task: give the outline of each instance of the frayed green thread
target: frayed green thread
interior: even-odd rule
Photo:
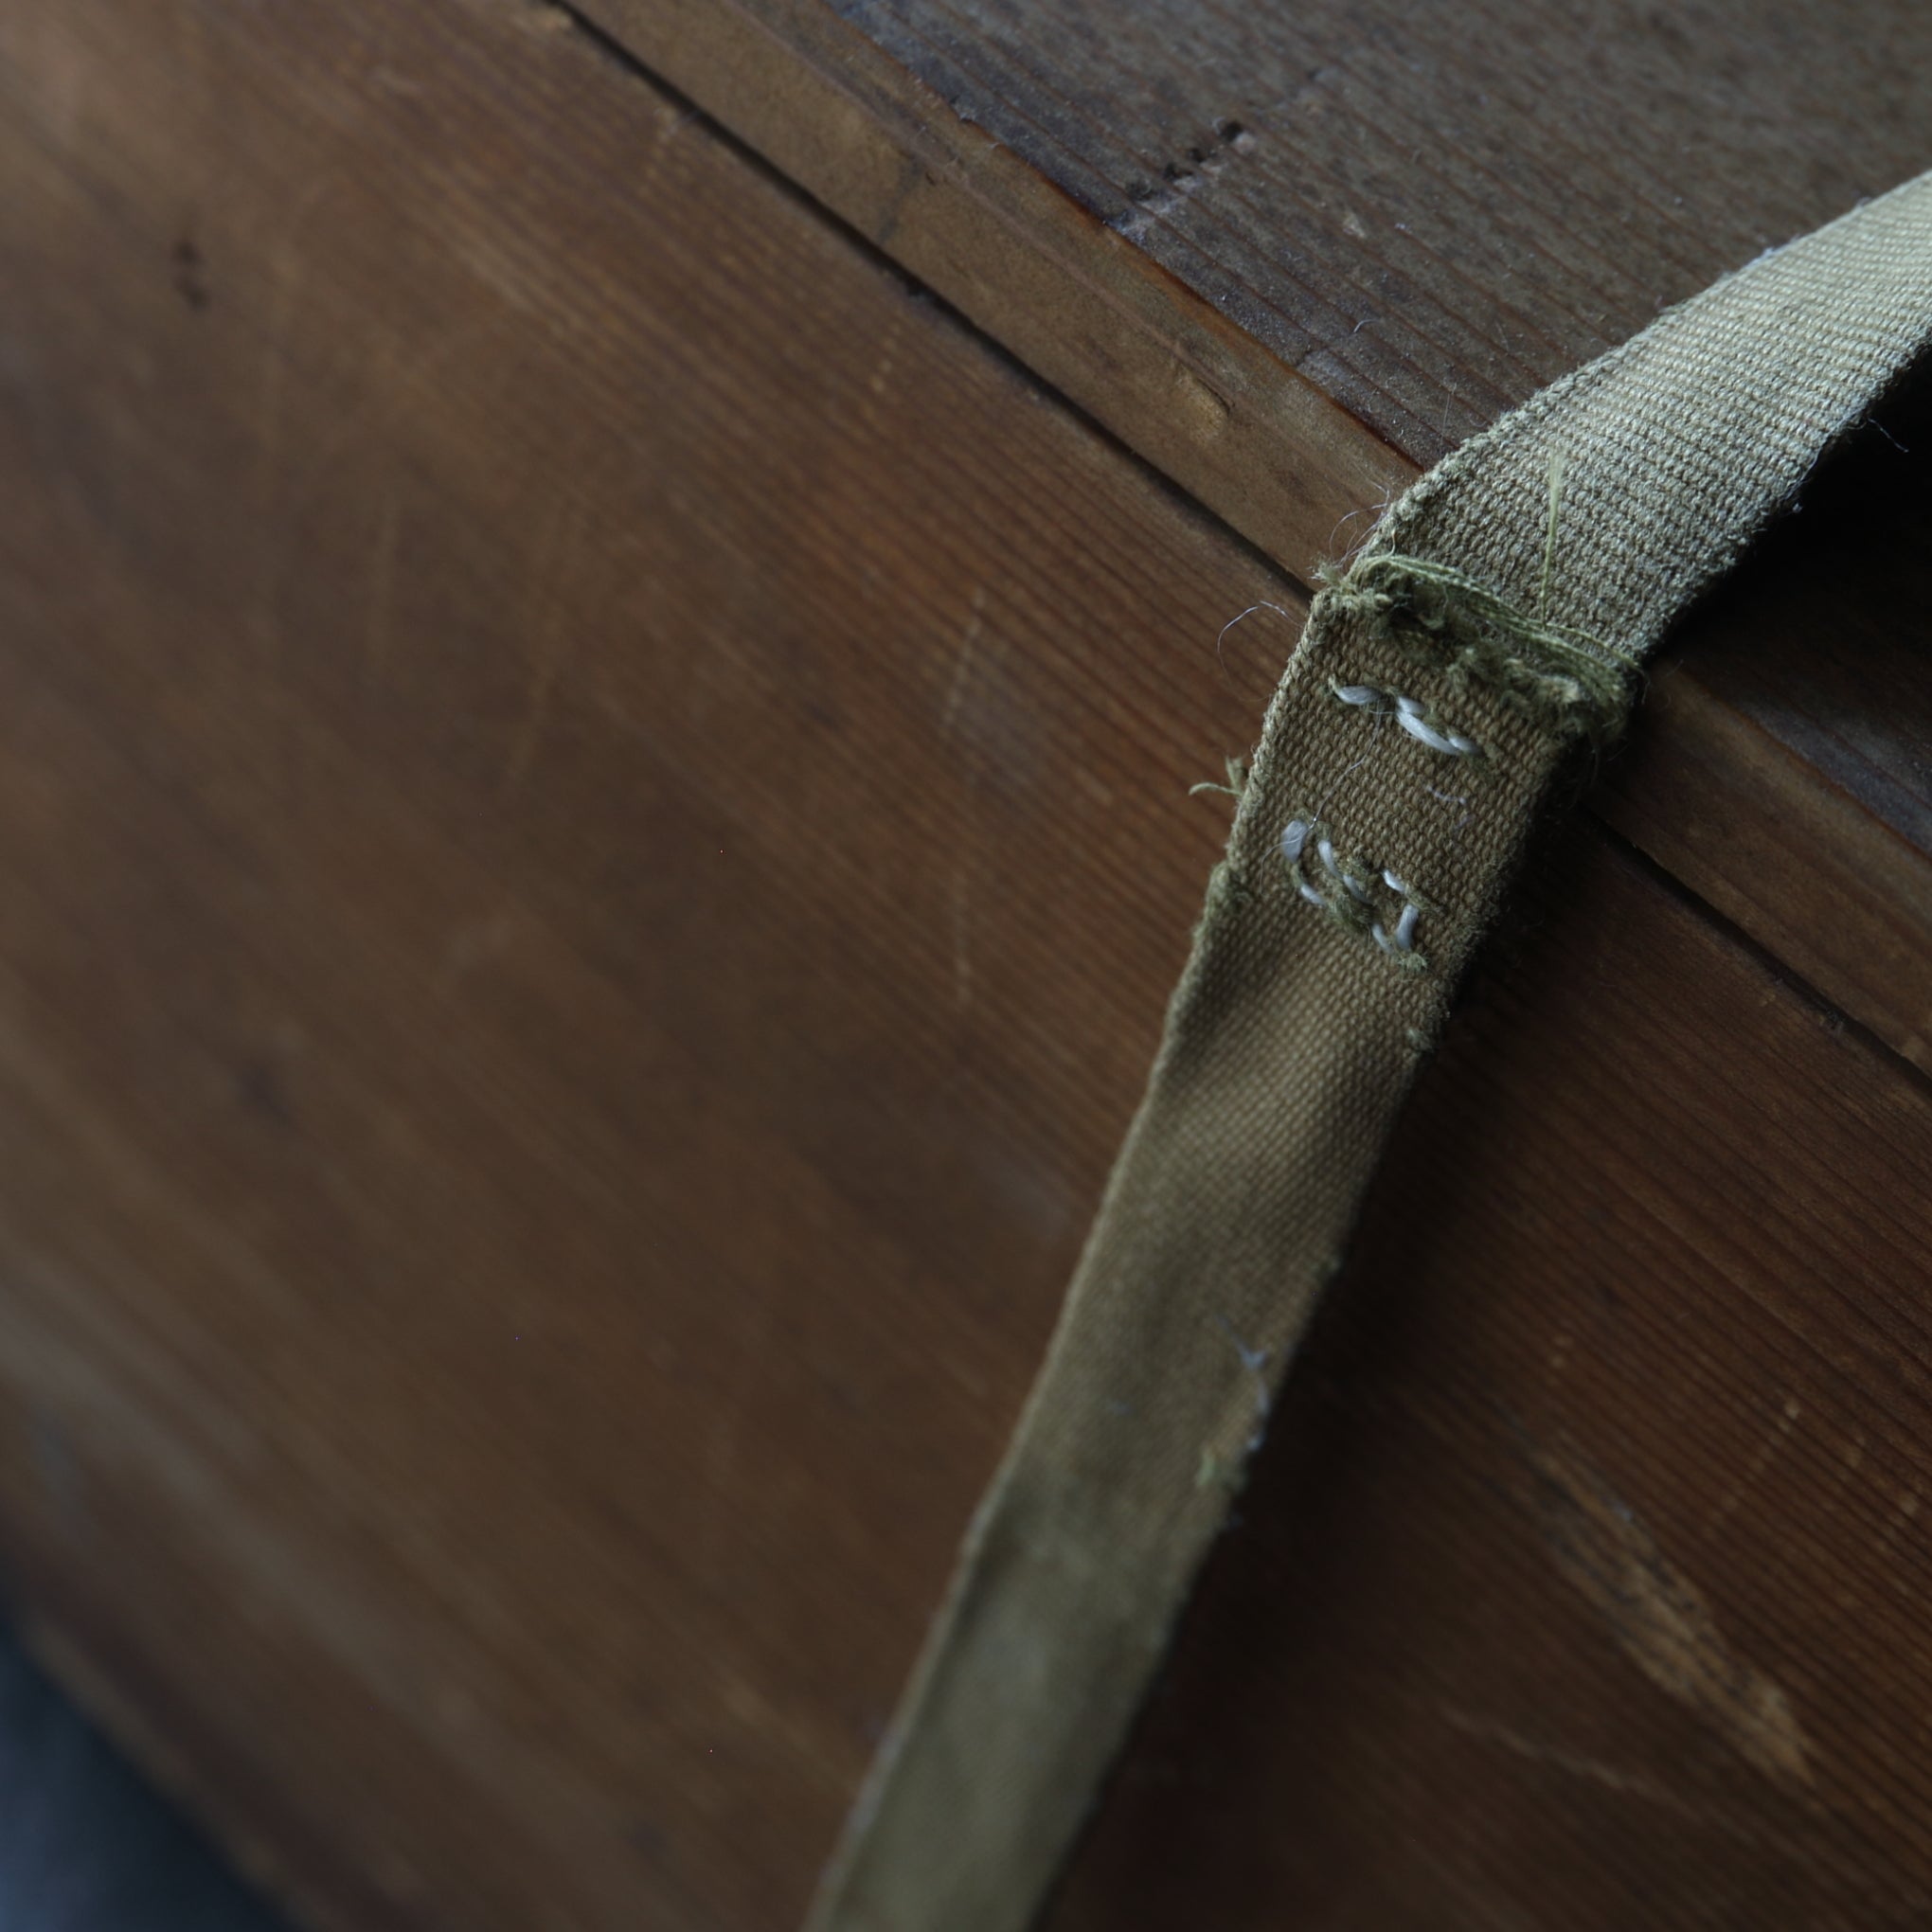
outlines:
[[[1231,1497],[1239,1496],[1244,1488],[1247,1477],[1246,1462],[1240,1460],[1232,1461],[1225,1459],[1212,1449],[1204,1447],[1196,1470],[1194,1486],[1197,1491],[1220,1489]]]
[[[1559,451],[1551,454],[1548,469],[1548,502],[1544,556],[1540,582],[1537,620],[1540,624],[1547,621],[1549,595],[1553,573],[1565,460],[1563,453]]]
[[[1559,735],[1586,737],[1599,743],[1616,736],[1629,713],[1637,661],[1583,630],[1527,616],[1482,583],[1452,566],[1396,553],[1364,555],[1345,570],[1324,565],[1322,599],[1362,620],[1376,638],[1391,642],[1411,658],[1446,671],[1451,689],[1476,682],[1496,691],[1505,703]],[[1557,493],[1553,487],[1551,518],[1545,560],[1544,603],[1554,560]]]
[[[1227,796],[1234,799],[1238,805],[1244,796],[1249,779],[1249,770],[1245,760],[1235,756],[1225,756],[1226,782],[1202,781],[1190,787],[1189,796],[1210,793]]]
[[[1340,927],[1370,941],[1400,969],[1413,974],[1429,971],[1428,957],[1415,945],[1416,928],[1422,917],[1437,910],[1389,869],[1359,857],[1335,853],[1331,829],[1312,814],[1300,813],[1289,819],[1279,847],[1282,864],[1301,898],[1323,910]],[[1302,860],[1311,849],[1321,861],[1321,879],[1311,879]],[[1385,902],[1392,900],[1401,911],[1390,915]]]

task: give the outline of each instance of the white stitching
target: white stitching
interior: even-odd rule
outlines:
[[[1283,827],[1279,843],[1282,859],[1302,899],[1326,911],[1340,923],[1368,935],[1384,953],[1411,970],[1426,970],[1427,961],[1415,946],[1422,904],[1393,869],[1340,859],[1325,828],[1313,815],[1292,817]],[[1370,884],[1379,882],[1403,902],[1392,929],[1383,921],[1368,914],[1374,901]],[[1326,892],[1310,880],[1301,868],[1310,845],[1333,886]]]
[[[1359,881],[1343,869],[1337,859],[1331,840],[1324,835],[1317,838],[1316,850],[1326,871],[1358,902],[1365,904],[1369,903],[1370,893]]]
[[[1384,951],[1394,956],[1413,956],[1416,931],[1421,910],[1413,901],[1407,901],[1391,934],[1379,920],[1371,924],[1370,935]]]
[[[1426,707],[1410,695],[1386,692],[1372,686],[1333,684],[1330,687],[1336,700],[1349,706],[1373,709],[1385,716],[1391,716],[1407,734],[1442,755],[1458,757],[1479,756],[1482,747],[1462,732],[1431,722]]]

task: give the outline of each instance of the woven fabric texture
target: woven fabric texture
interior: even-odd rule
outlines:
[[[1578,739],[1615,732],[1637,665],[1690,599],[1726,569],[1837,436],[1916,353],[1932,327],[1932,175],[1748,265],[1459,449],[1390,509],[1352,564],[1320,595],[1273,702],[1141,1108],[1118,1158],[1038,1383],[964,1548],[953,1585],[812,1917],[814,1932],[1019,1932],[1032,1921],[1140,1702],[1321,1288],[1336,1270],[1363,1193],[1413,1078]]]

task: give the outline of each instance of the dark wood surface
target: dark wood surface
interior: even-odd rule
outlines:
[[[1920,1924],[1932,1910],[1931,1658],[1922,1638],[1932,1575],[1932,1334],[1925,1311],[1932,1089],[1583,824],[1558,842],[1422,1085],[1368,1200],[1357,1246],[1301,1356],[1153,1707],[1051,1923],[1056,1932],[1258,1932],[1285,1925],[1438,1932],[1493,1928],[1872,1928]]]
[[[1603,770],[1593,802],[1610,822],[1827,996],[1923,1069],[1932,1069],[1932,949],[1925,943],[1932,887],[1932,370],[1915,375],[1806,485],[1798,510],[1778,523],[1741,570],[1685,626],[1672,662],[1655,678],[1638,730]]]
[[[1482,0],[1443,8],[1399,0],[1309,0],[1261,7],[1199,0],[831,0],[955,113],[981,127],[1413,459],[1423,464],[1726,272],[1932,165],[1932,13],[1909,0],[1711,0],[1691,9],[1597,0],[1557,8]]]
[[[1225,809],[1186,790],[1250,740],[1303,606],[1282,572],[564,9],[524,4],[26,0],[0,19],[0,1559],[45,1652],[313,1919],[345,1926],[760,1931],[791,1923],[867,1760],[1029,1379],[1151,1048]],[[1903,1049],[1922,889],[1850,833],[1916,823],[1924,707],[1817,655],[1775,581],[1712,615],[1638,747],[1605,771],[1605,811],[1747,930],[1791,937],[1781,970],[1595,833],[1558,849],[1534,917],[1436,1070],[1149,1732],[1065,1901],[1069,1924],[1273,1923],[1602,1923],[1646,1884],[1689,1923],[1910,1923],[1927,1830],[1905,1742],[1931,1705],[1912,1640],[1927,1105],[1921,1077],[1788,982],[1804,973]],[[1406,462],[1027,162],[917,89],[829,117],[826,74],[738,5],[621,0],[678,67],[763,86],[802,180],[827,167],[1040,373],[1110,371],[1191,490],[1206,452],[1278,452],[1248,501],[1303,521]],[[1746,765],[1705,753],[1747,724],[1771,746],[1740,838],[1703,829]],[[1913,574],[1904,564],[1854,623],[1910,681]],[[1890,905],[1905,971],[1873,971],[1855,919]],[[1848,943],[1792,959],[1831,903],[1851,904]],[[1263,402],[1220,409],[1230,369]]]
[[[1087,412],[1307,582],[1342,517],[1388,497],[1415,474],[1414,464],[1269,349],[971,118],[960,114],[823,0],[587,0],[558,10],[604,33],[614,54],[665,79]]]
[[[0,1546],[16,1579],[136,1728],[340,1924],[744,1928],[791,1923],[882,1726],[1031,1371],[1148,1059],[1224,816],[1187,789],[1246,742],[1300,607],[1264,564],[556,14],[437,0],[375,14],[320,0],[263,10],[134,1],[11,9],[0,66],[0,243],[10,304],[0,433]]]
[[[1888,0],[1815,9],[1728,1],[1690,12],[1595,3],[1567,9],[1327,6],[1243,9],[1180,0],[1121,13],[1081,1],[581,0],[591,16],[1306,583],[1443,446],[1755,254],[1932,162],[1924,10]],[[1621,819],[1670,868],[1776,952],[1795,935],[1725,842],[1667,838],[1661,823],[1744,796],[1762,817],[1802,825],[1820,875],[1861,882],[1888,845],[1923,850],[1923,822],[1894,786],[1860,795],[1830,750],[1843,699],[1819,652],[1784,651],[1775,707],[1690,671],[1640,768],[1656,808],[1634,799]],[[1932,957],[1932,890],[1913,886],[1828,919],[1859,931],[1854,948],[1809,947],[1805,962],[1830,996],[1910,1051],[1925,1031],[1916,987],[1864,967],[1871,946]],[[1927,754],[1913,702],[1874,710],[1860,759],[1898,768]],[[1780,539],[1807,551],[1807,525]]]

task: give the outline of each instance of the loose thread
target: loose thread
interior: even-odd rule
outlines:
[[[1475,681],[1493,688],[1509,703],[1562,736],[1587,736],[1600,742],[1616,735],[1628,712],[1637,660],[1583,630],[1528,617],[1482,582],[1455,567],[1392,551],[1361,556],[1344,571],[1324,567],[1322,599],[1363,620],[1376,636],[1393,642],[1408,654],[1450,672],[1453,683]],[[1556,473],[1546,562],[1553,569],[1555,519],[1561,510],[1561,471]]]
[[[1245,761],[1239,757],[1225,756],[1225,760],[1227,782],[1203,781],[1191,785],[1189,790],[1190,797],[1208,792],[1231,796],[1239,804],[1245,795],[1249,775]]]
[[[1565,460],[1562,452],[1553,452],[1548,468],[1548,502],[1547,529],[1539,595],[1538,623],[1547,621],[1555,554]]]
[[[1283,827],[1279,848],[1282,863],[1299,896],[1346,929],[1368,939],[1395,963],[1409,972],[1428,971],[1427,957],[1417,948],[1418,923],[1428,906],[1392,869],[1337,853],[1328,829],[1315,814],[1299,814]],[[1383,914],[1379,894],[1392,893],[1399,907],[1391,924]],[[1304,861],[1311,853],[1319,866],[1320,885],[1311,878]]]

